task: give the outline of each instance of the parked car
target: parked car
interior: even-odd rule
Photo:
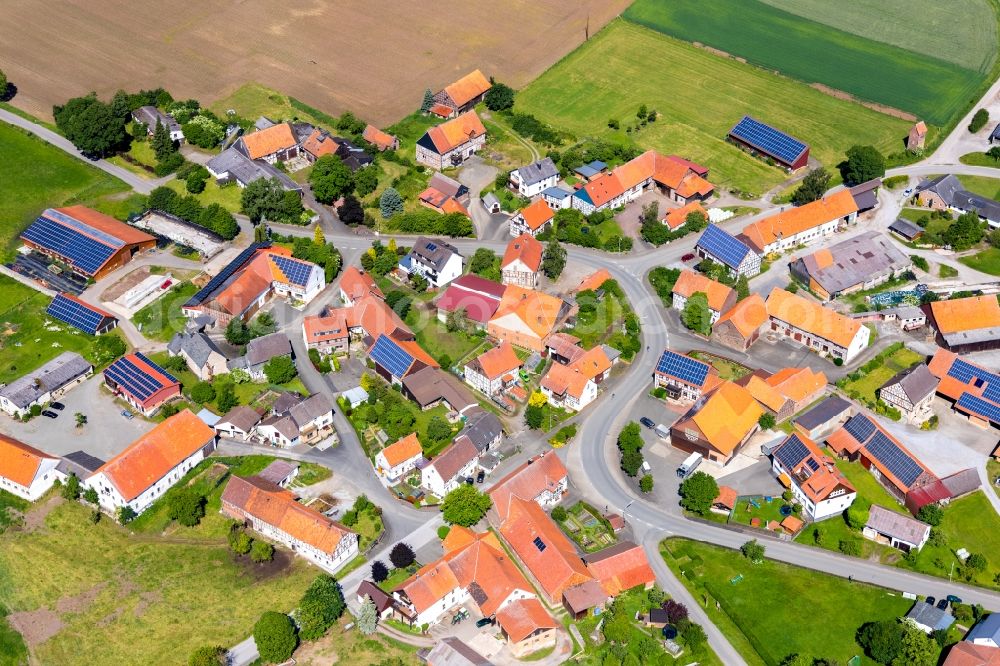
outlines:
[[[644,426],[651,429],[656,425],[654,421],[647,417],[642,417],[639,422]]]
[[[954,595],[949,594],[946,598],[948,602],[949,602],[953,604],[958,604],[962,603],[962,599]]]
[[[683,262],[687,262],[693,260],[697,256],[693,253],[688,253],[684,255],[683,255],[681,259]]]
[[[494,620],[489,617],[484,617],[477,621],[475,627],[480,628],[494,624]]]
[[[932,596],[929,596],[925,598],[925,603],[926,603],[930,605],[934,605],[936,602],[936,598]]]
[[[471,485],[474,483],[474,479],[472,476],[468,476],[465,480],[466,484]]]
[[[949,603],[947,598],[942,598],[937,604],[937,608],[941,610],[947,610],[948,606]]]
[[[485,476],[485,472],[484,470],[480,470],[476,478],[477,483],[481,484],[484,482]]]
[[[128,410],[121,410],[121,415],[130,420],[134,418],[134,414]]]
[[[54,409],[57,410],[61,411],[65,409],[65,405],[63,403],[59,402],[52,402],[49,406]]]
[[[42,415],[49,418],[54,419],[58,417],[58,413],[49,410],[45,410],[41,412]]]

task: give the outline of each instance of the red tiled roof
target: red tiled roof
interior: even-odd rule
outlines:
[[[415,457],[421,455],[423,450],[416,433],[411,433],[384,448],[381,453],[390,467],[394,467]]]
[[[524,263],[529,270],[536,272],[540,269],[543,252],[544,248],[541,242],[536,239],[528,233],[524,233],[509,242],[507,247],[501,265],[501,269],[505,268],[515,261],[519,259]]]
[[[529,229],[536,231],[554,218],[554,212],[543,199],[539,199],[524,208],[519,213],[524,220]]]
[[[758,293],[754,293],[744,299],[719,318],[713,328],[725,322],[730,322],[743,337],[748,338],[764,324],[768,318],[767,308],[763,298]]]
[[[862,325],[859,321],[846,316],[803,297],[775,286],[768,297],[766,303],[769,316],[846,348],[850,347],[852,342]]]
[[[377,128],[370,124],[368,124],[363,132],[362,137],[367,141],[381,150],[387,150],[393,147],[396,141],[395,137]]]
[[[0,477],[5,478],[21,486],[29,487],[32,483],[43,460],[48,459],[54,460],[56,458],[6,435],[0,434]]]
[[[1000,648],[984,645],[980,645],[965,641],[961,641],[952,645],[942,666],[1000,666]]]
[[[474,138],[485,134],[486,130],[475,111],[470,111],[427,130],[427,134],[432,142],[438,154],[442,155],[468,142]]]
[[[616,596],[622,592],[638,586],[645,586],[654,583],[656,579],[643,548],[633,543],[622,542],[586,557],[587,567],[590,572],[600,582],[608,596]]]
[[[506,520],[511,499],[516,498],[533,501],[542,493],[546,491],[553,492],[567,476],[567,470],[554,451],[550,450],[524,463],[493,485],[488,492],[501,521]]]
[[[559,625],[545,609],[537,598],[521,599],[510,603],[496,613],[496,621],[512,642],[517,643],[530,636],[540,630],[557,628]]]
[[[741,233],[760,253],[768,245],[781,238],[787,238],[846,216],[857,211],[858,207],[849,189],[845,189],[829,196],[799,207],[793,207],[747,225]]]
[[[96,230],[114,237],[128,244],[138,244],[150,242],[155,242],[156,238],[149,234],[105,214],[82,205],[74,205],[55,209],[58,212],[68,216],[91,227]]]
[[[453,102],[458,106],[463,106],[472,100],[488,91],[492,84],[478,68],[453,83],[445,87],[444,91]]]
[[[339,144],[329,134],[318,129],[314,129],[302,144],[302,148],[317,158],[338,152]]]
[[[268,128],[244,135],[242,139],[250,159],[258,159],[297,145],[297,141],[289,123],[278,123]]]
[[[492,380],[508,373],[513,373],[519,370],[522,363],[509,342],[503,342],[497,347],[491,349],[480,355],[469,364],[488,379]]]
[[[576,288],[576,292],[587,291],[585,290],[597,291],[606,281],[613,279],[610,273],[607,269],[601,268],[584,278]]]
[[[340,289],[353,301],[370,294],[379,298],[384,298],[384,294],[376,284],[371,275],[352,265],[346,268],[341,276]]]
[[[602,347],[598,346],[589,350],[567,365],[553,363],[542,379],[540,385],[555,394],[561,394],[566,393],[579,399],[582,395],[586,385],[611,367],[611,361]]]

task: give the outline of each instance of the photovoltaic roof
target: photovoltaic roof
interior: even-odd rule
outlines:
[[[195,307],[208,299],[231,277],[251,259],[257,250],[267,248],[271,246],[270,242],[252,243],[231,262],[226,266],[200,290],[196,293],[185,303],[185,307]]]
[[[972,394],[966,392],[962,394],[956,403],[957,406],[992,422],[1000,425],[1000,406],[982,399]]]
[[[709,370],[708,364],[665,349],[657,365],[656,371],[665,374],[675,377],[687,383],[698,386],[703,385]]]
[[[95,335],[97,331],[108,315],[102,311],[86,304],[70,298],[59,292],[46,309],[46,313],[50,316],[71,325],[88,334]]]
[[[978,387],[985,385],[982,397],[994,402],[1000,402],[1000,376],[960,359],[956,358],[948,371],[948,375],[964,383],[974,383]]]
[[[714,224],[709,224],[697,242],[698,246],[730,268],[737,269],[747,254],[752,251],[748,246],[733,236],[729,234]]]
[[[788,164],[794,163],[807,148],[806,144],[772,127],[746,115],[730,130],[730,135],[739,139],[749,145]]]
[[[382,334],[373,346],[370,352],[370,356],[375,363],[383,367],[395,377],[403,377],[413,364],[414,359],[408,352],[401,348],[389,337]]]
[[[868,452],[875,458],[903,484],[908,487],[913,484],[924,470],[905,452],[900,448],[882,432],[877,432],[865,446]]]
[[[774,455],[786,470],[792,470],[806,458],[810,453],[805,445],[797,435],[793,434],[787,438],[783,444],[774,452]]]
[[[281,255],[273,255],[272,259],[293,285],[306,286],[313,264],[308,263],[292,258]]]
[[[123,388],[140,401],[144,401],[158,391],[170,385],[163,382],[152,374],[145,368],[135,363],[130,356],[125,356],[118,359],[105,370],[105,375],[116,384]],[[157,372],[172,383],[177,383],[176,379],[156,364],[140,353],[136,352],[134,356],[151,369]]]
[[[876,431],[876,426],[868,417],[863,414],[857,414],[849,419],[844,426],[845,430],[859,443],[863,443]]]
[[[22,238],[57,255],[87,275],[93,275],[124,245],[123,241],[84,224],[70,217],[50,209],[45,212],[21,234]]]

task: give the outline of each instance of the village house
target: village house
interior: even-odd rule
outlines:
[[[555,212],[544,200],[538,199],[522,209],[512,216],[509,221],[509,232],[512,237],[518,237],[525,234],[535,237],[552,228]]]
[[[243,521],[263,537],[281,544],[315,564],[328,573],[333,574],[359,554],[358,535],[319,512],[300,503],[291,492],[257,476],[242,477],[231,476],[221,496],[222,513],[236,520]]]
[[[509,510],[511,499],[515,497],[536,502],[544,509],[550,510],[559,503],[568,491],[568,476],[566,468],[552,449],[530,459],[516,468],[491,487],[488,492],[493,503],[493,507],[501,521],[506,520]]]
[[[665,388],[668,398],[685,402],[693,402],[717,388],[722,382],[717,370],[710,364],[665,348],[653,373],[654,388]]]
[[[821,298],[829,300],[858,291],[872,289],[912,270],[912,261],[885,235],[875,231],[869,231],[797,259],[788,264],[791,274]]]
[[[505,342],[468,361],[464,368],[464,379],[466,383],[488,396],[497,395],[510,385],[516,382],[522,363],[509,343]]]
[[[469,437],[459,437],[421,469],[421,486],[433,495],[442,498],[474,475],[473,473],[479,461],[480,453]]]
[[[762,328],[768,320],[767,308],[763,298],[758,293],[754,293],[739,302],[725,313],[720,316],[713,326],[711,337],[713,341],[740,352],[746,352],[758,339]]]
[[[189,369],[202,381],[211,381],[216,375],[228,373],[227,359],[212,340],[205,333],[197,331],[191,332],[184,331],[175,334],[168,344],[167,349],[170,356],[178,356],[184,359]]]
[[[855,221],[859,207],[850,191],[845,189],[802,206],[788,208],[770,216],[747,225],[740,234],[740,238],[759,254],[766,255],[777,252],[781,252],[800,245],[808,245],[834,233],[838,229]]]
[[[819,521],[835,516],[840,516],[853,502],[857,496],[857,490],[835,465],[833,459],[823,453],[815,442],[801,433],[792,433],[771,454],[773,471],[783,485],[791,490],[795,501],[802,505],[805,517],[810,521]]]
[[[413,340],[401,340],[381,334],[370,349],[369,357],[374,364],[376,373],[390,384],[401,385],[406,377],[425,368],[440,368],[439,364]]]
[[[688,301],[695,293],[703,293],[707,298],[707,303],[710,314],[710,320],[713,325],[720,317],[737,303],[737,294],[732,288],[715,281],[701,274],[684,268],[676,281],[672,291],[672,305],[673,309],[683,312]]]
[[[383,482],[390,486],[395,485],[402,481],[405,475],[414,470],[423,458],[423,450],[415,432],[411,433],[384,448],[376,454],[374,463],[376,473]]]
[[[398,138],[379,129],[368,123],[362,134],[362,138],[380,151],[395,150],[399,150],[399,142]]]
[[[508,284],[498,309],[487,326],[488,335],[495,340],[508,342],[515,346],[538,352],[543,351],[545,339],[563,325],[574,309],[562,299],[543,292]]]
[[[352,265],[345,268],[341,277],[339,286],[341,301],[348,306],[353,305],[366,296],[371,296],[384,300],[384,295],[370,274]]]
[[[260,179],[277,179],[284,190],[302,193],[302,186],[294,181],[283,171],[279,169],[273,164],[262,159],[256,160],[249,157],[234,146],[223,151],[209,160],[205,165],[211,176],[221,185],[235,183],[239,188],[243,188]]]
[[[52,456],[9,436],[0,434],[0,490],[6,491],[31,502],[38,500],[51,488],[57,478],[57,468],[60,462],[59,458]]]
[[[706,459],[724,465],[730,461],[759,429],[758,419],[765,412],[746,389],[728,381],[723,381],[720,386],[707,396],[699,399],[670,429],[671,442],[674,447],[689,453],[699,453]]]
[[[931,373],[926,364],[921,363],[897,374],[878,389],[878,399],[890,406],[897,408],[910,423],[921,424],[932,416],[932,403],[939,380]]]
[[[444,241],[437,239],[429,239],[421,236],[414,243],[410,252],[399,261],[399,270],[406,275],[416,274],[424,277],[432,288],[437,290],[463,274],[463,256],[455,247]]]
[[[907,150],[915,153],[924,150],[927,132],[927,127],[924,121],[917,121],[911,128],[908,134],[906,144]]]
[[[278,332],[252,339],[246,346],[244,355],[228,362],[229,371],[240,369],[247,372],[253,381],[262,381],[266,379],[265,367],[271,360],[281,357],[294,357],[290,339],[282,332]]]
[[[135,109],[132,113],[132,117],[135,122],[142,124],[145,128],[148,137],[152,137],[156,130],[157,124],[162,125],[168,132],[170,140],[174,142],[183,142],[185,137],[180,124],[176,121],[172,115],[163,112],[153,105],[145,105]]]
[[[869,345],[870,330],[861,323],[798,295],[776,287],[770,293],[766,302],[770,323],[770,330],[820,354],[849,363]]]
[[[944,609],[937,608],[937,607],[924,601],[916,601],[911,609],[903,619],[910,622],[926,634],[930,634],[936,631],[947,631],[950,626],[954,623],[954,617]]]
[[[700,201],[692,201],[678,208],[668,209],[665,213],[662,222],[669,227],[671,231],[675,231],[683,226],[687,223],[688,216],[695,214],[701,215],[706,220],[708,220],[709,214]]]
[[[559,179],[559,171],[551,158],[546,157],[511,171],[509,175],[509,184],[520,196],[531,198],[541,194],[545,190],[556,185]]]
[[[246,405],[238,405],[221,417],[213,427],[219,436],[244,441],[249,441],[256,427],[262,419],[262,415],[256,410]]]
[[[445,118],[450,118],[471,110],[482,101],[492,85],[489,80],[480,70],[476,69],[443,89],[434,94],[430,113]]]
[[[413,340],[413,334],[396,312],[389,307],[379,295],[367,295],[357,299],[350,305],[343,308],[327,309],[319,315],[310,315],[303,318],[303,336],[307,349],[317,349],[321,355],[339,354],[346,355],[351,348],[364,344],[370,346],[383,334],[397,340]]]
[[[988,223],[991,228],[1000,228],[1000,202],[985,197],[966,190],[956,176],[950,174],[940,176],[920,183],[915,190],[916,197],[920,205],[936,210],[951,210],[958,213],[976,212],[981,220]]]
[[[995,649],[1000,648],[1000,613],[991,613],[980,620],[970,631],[964,640],[978,646],[983,646]]]
[[[160,423],[98,469],[94,474],[83,481],[83,485],[97,491],[101,508],[114,514],[126,506],[137,514],[141,514],[156,500],[161,497],[188,472],[215,449],[215,432],[187,408]]]
[[[514,658],[527,657],[538,652],[555,646],[557,638],[556,633],[562,625],[553,618],[537,598],[515,600],[502,608],[496,614],[496,622],[509,646],[511,654]]]
[[[970,642],[968,638],[954,644],[948,649],[946,657],[940,666],[1000,666],[1000,648]],[[992,618],[1000,619],[1000,615],[993,613],[986,618],[983,622]]]
[[[262,160],[267,163],[272,164],[289,160],[299,155],[299,140],[290,123],[284,122],[241,136],[234,144],[234,148],[251,160]]]
[[[558,185],[542,191],[541,196],[543,201],[551,208],[557,211],[562,209],[571,208],[574,191]]]
[[[927,541],[930,535],[931,526],[915,519],[877,505],[872,505],[869,510],[869,517],[862,531],[862,535],[867,539],[907,552],[914,550],[919,551]]]
[[[929,371],[939,380],[936,389],[937,394],[950,403],[954,410],[968,417],[970,421],[980,427],[1000,426],[1000,376],[990,370],[972,363],[953,352],[943,349],[938,349],[928,364]]]
[[[501,262],[502,284],[507,285],[513,285],[529,289],[537,289],[540,279],[542,258],[544,250],[542,243],[538,241],[529,233],[523,233],[509,241]]]
[[[437,126],[428,129],[416,143],[416,162],[438,170],[459,166],[484,146],[486,141],[486,130],[475,111],[469,111]]]
[[[504,435],[503,424],[496,415],[478,406],[474,406],[464,412],[465,424],[455,439],[469,439],[481,454],[491,450],[495,450],[500,443]]]
[[[1000,348],[1000,304],[994,294],[930,302],[928,306],[931,321],[937,332],[937,342],[941,347],[957,353],[984,351]]]
[[[435,301],[438,321],[447,324],[450,314],[461,313],[460,323],[473,325],[476,329],[485,329],[500,305],[505,289],[504,285],[470,273],[459,277],[450,283],[445,290]]]
[[[301,444],[314,445],[336,434],[333,424],[333,401],[324,393],[316,393],[304,399],[296,394],[286,394],[295,398],[286,408],[277,401],[272,406],[272,413],[255,426],[252,438],[259,442],[282,448],[288,448]]]
[[[72,389],[81,384],[93,374],[94,367],[91,363],[75,352],[63,352],[40,367],[14,380],[0,388],[0,409],[15,418],[22,418],[30,413],[33,406],[42,407],[61,398]]]
[[[138,411],[148,417],[154,414],[164,402],[181,396],[181,386],[179,381],[140,352],[133,352],[117,359],[103,371],[104,383],[113,394],[121,398]]]
[[[731,277],[736,278],[743,275],[749,278],[759,274],[761,269],[761,256],[742,240],[730,234],[714,224],[709,224],[697,241],[694,252],[703,259],[708,259],[727,268]]]
[[[417,196],[422,205],[442,214],[451,213],[460,213],[468,216],[469,212],[467,208],[470,199],[467,187],[456,180],[435,171],[431,178],[427,188]]]
[[[550,405],[578,412],[597,398],[599,385],[606,377],[613,364],[611,356],[617,359],[617,354],[609,355],[604,346],[597,346],[584,353],[567,365],[553,363],[540,382],[539,388],[547,398]]]
[[[747,388],[756,400],[769,412],[775,416],[776,422],[781,423],[816,400],[825,389],[827,384],[827,378],[823,372],[815,372],[807,367],[789,367],[772,374],[762,370],[757,370],[745,377],[738,379],[737,383]]]

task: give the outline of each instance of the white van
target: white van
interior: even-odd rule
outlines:
[[[691,475],[701,463],[703,459],[702,455],[699,453],[693,453],[683,461],[677,471],[677,476],[684,479]]]

